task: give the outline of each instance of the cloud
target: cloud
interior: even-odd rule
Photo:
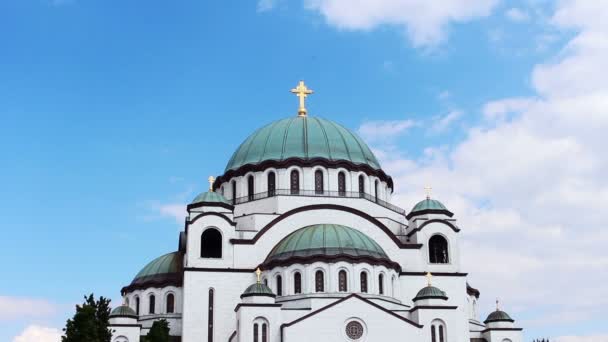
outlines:
[[[404,30],[414,46],[421,47],[435,46],[445,40],[447,28],[450,24],[464,22],[490,15],[498,0],[447,0],[439,1],[417,0],[385,0],[363,1],[341,0],[305,0],[306,8],[320,13],[326,20],[329,25],[345,30],[371,30],[384,25],[395,26]]]
[[[436,133],[442,133],[453,124],[457,120],[462,117],[463,112],[459,110],[452,110],[447,114],[443,116],[439,116],[434,118],[433,123],[431,127],[431,132]]]
[[[273,9],[277,6],[278,2],[278,0],[259,0],[257,4],[257,11],[260,12],[264,12],[269,11]]]
[[[26,327],[24,331],[13,339],[12,342],[59,342],[62,334],[60,330],[55,328],[44,327],[36,325],[31,325]]]
[[[557,342],[608,342],[608,335],[597,335],[593,336],[563,336],[557,337],[552,339],[552,341]]]
[[[46,300],[21,297],[0,296],[0,320],[12,320],[24,318],[41,317],[47,317],[55,314],[58,309],[56,305]]]
[[[432,184],[435,196],[455,212],[462,230],[461,249],[464,271],[468,271],[471,284],[481,290],[482,312],[491,310],[493,298],[500,297],[506,310],[515,317],[528,317],[526,322],[515,322],[519,325],[553,327],[557,324],[572,325],[601,317],[608,302],[608,272],[608,257],[605,251],[608,235],[604,227],[608,217],[605,207],[608,202],[608,156],[605,152],[605,133],[608,129],[608,88],[603,71],[608,69],[608,23],[600,19],[608,16],[606,1],[563,1],[558,3],[551,20],[554,29],[571,35],[559,53],[534,67],[530,76],[535,94],[524,98],[504,98],[486,103],[481,109],[482,115],[478,123],[466,128],[466,138],[450,146],[428,146],[420,158],[410,159],[393,150],[389,153],[376,144],[375,148],[387,172],[393,176],[396,191],[393,201],[407,209],[422,198],[422,186]],[[560,337],[560,342],[583,341],[605,341],[604,335],[587,337]],[[572,291],[573,281],[581,278],[581,270],[586,270],[583,281],[576,281],[576,291]],[[562,300],[564,292],[570,294],[567,301]]]
[[[182,224],[187,213],[186,210],[186,206],[183,204],[171,203],[166,204],[160,204],[157,208],[160,215],[164,217],[170,217],[174,219],[178,224]]]
[[[510,20],[514,22],[522,22],[527,21],[531,18],[530,17],[528,13],[518,8],[510,8],[510,9],[506,11],[505,16]]]
[[[416,123],[412,120],[389,120],[385,121],[367,121],[360,125],[358,132],[362,137],[365,140],[369,142],[386,141],[393,139],[405,133],[410,128],[414,127]]]

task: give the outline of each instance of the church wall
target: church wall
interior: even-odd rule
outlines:
[[[185,267],[233,267],[233,249],[229,240],[235,237],[234,227],[230,225],[227,221],[220,217],[214,216],[205,216],[190,224],[188,228]],[[222,234],[222,258],[201,258],[201,235],[205,230],[211,228],[217,229]]]
[[[445,340],[452,342],[470,342],[470,336],[468,328],[468,323],[465,325],[462,324],[463,318],[459,310],[445,309],[421,309],[415,311],[413,315],[420,325],[424,325],[424,335],[429,337],[425,340],[431,341],[431,326],[433,321],[441,321],[445,328]]]
[[[522,332],[515,330],[490,330],[483,333],[482,334],[485,339],[489,342],[523,342]]]
[[[114,327],[110,325],[110,329],[112,330],[112,337],[111,342],[140,342],[140,328],[137,326],[118,326]],[[115,323],[118,324],[123,324],[121,323]]]
[[[280,326],[282,322],[282,311],[280,307],[241,307],[236,313],[238,328],[238,337],[237,341],[242,342],[248,342],[253,341],[254,329],[253,325],[257,322],[259,326],[258,331],[259,337],[258,341],[262,341],[261,334],[262,324],[266,323],[268,328],[268,337],[269,341],[280,341]]]

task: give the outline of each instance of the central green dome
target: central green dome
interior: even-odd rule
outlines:
[[[270,252],[264,263],[264,268],[269,268],[280,265],[285,265],[293,263],[309,263],[322,260],[327,262],[344,260],[354,262],[358,261],[384,265],[393,268],[399,268],[398,264],[391,261],[381,246],[368,236],[357,230],[346,226],[334,224],[315,224],[294,231],[281,240]]]
[[[258,164],[267,160],[281,161],[293,158],[307,160],[318,158],[334,161],[345,161],[360,165],[367,165],[376,170],[381,169],[380,165],[373,153],[363,140],[354,133],[342,126],[332,121],[316,117],[298,116],[283,119],[273,122],[259,129],[249,136],[238,148],[232,156],[227,165],[225,171],[234,170],[248,164]]]

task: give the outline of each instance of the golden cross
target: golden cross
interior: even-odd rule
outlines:
[[[431,194],[432,188],[431,186],[427,186],[423,189],[425,189],[427,199],[430,199],[431,198]]]
[[[303,81],[299,81],[298,87],[291,89],[291,93],[297,94],[295,95],[299,97],[299,106],[298,115],[301,116],[305,116],[307,115],[307,111],[305,107],[305,99],[308,95],[313,93],[313,90],[307,88]]]
[[[430,286],[432,285],[432,274],[429,272],[427,272],[426,275],[427,281],[427,285]]]
[[[209,182],[209,191],[212,192],[213,192],[213,184],[215,180],[216,179],[212,176],[209,176],[208,180]]]
[[[260,281],[261,273],[262,273],[260,269],[261,268],[257,268],[255,272],[257,277],[257,283],[258,283],[262,282]]]
[[[499,311],[499,300],[497,297],[496,302],[496,311]]]

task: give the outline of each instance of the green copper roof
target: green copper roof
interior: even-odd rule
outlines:
[[[483,322],[485,323],[502,321],[513,322],[515,321],[505,312],[500,310],[496,310],[488,315],[487,319]]]
[[[250,285],[241,296],[241,298],[250,296],[254,296],[258,295],[265,296],[275,297],[275,295],[270,288],[266,285],[262,283],[255,283],[251,285]]]
[[[290,234],[278,243],[273,249],[266,260],[267,262],[297,257],[344,255],[355,257],[370,257],[380,259],[389,259],[382,248],[373,240],[364,234],[357,230],[349,227],[333,224],[317,224],[302,228]]]
[[[216,203],[219,202],[229,204],[228,200],[223,196],[220,194],[216,192],[210,191],[199,194],[191,203],[192,204],[203,202],[212,202]]]
[[[425,299],[431,299],[429,298],[438,299],[442,299],[447,300],[447,296],[445,292],[433,286],[429,285],[421,289],[413,300],[415,301]]]
[[[317,117],[295,116],[273,122],[259,129],[249,136],[235,151],[227,165],[225,171],[237,169],[245,164],[257,164],[267,160],[281,161],[290,158],[299,158],[303,159],[322,158],[333,161],[343,160],[358,164],[365,164],[375,169],[381,169],[380,165],[372,152],[362,139],[348,129],[331,121]]]
[[[160,278],[181,273],[182,269],[182,255],[178,252],[172,252],[159,257],[149,263],[136,275],[132,283],[143,282],[151,279],[152,278]]]
[[[416,212],[426,210],[448,210],[442,203],[437,200],[427,198],[427,199],[424,200],[417,203],[414,207],[411,212]]]
[[[126,316],[130,317],[137,318],[137,315],[135,311],[129,307],[123,304],[123,305],[117,307],[112,310],[110,314],[110,317],[121,316]]]

